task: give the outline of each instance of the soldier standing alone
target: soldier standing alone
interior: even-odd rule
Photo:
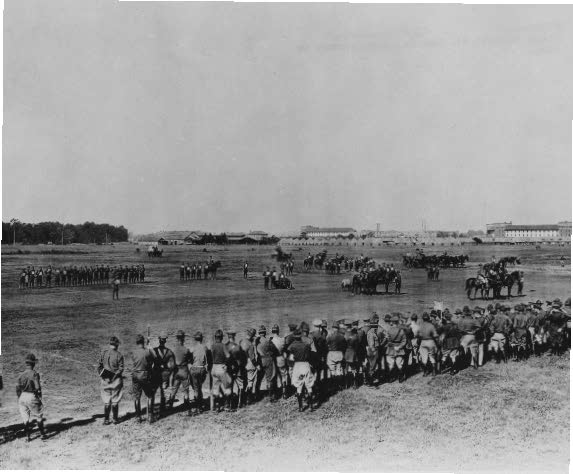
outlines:
[[[42,395],[39,374],[34,369],[37,360],[34,354],[28,354],[25,359],[26,369],[18,378],[16,389],[18,400],[19,409],[25,425],[25,432],[27,436],[27,441],[31,441],[30,423],[30,419],[33,418],[37,420],[38,427],[40,431],[42,439],[47,438],[44,426]]]

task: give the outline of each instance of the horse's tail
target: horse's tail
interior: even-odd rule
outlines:
[[[466,279],[465,285],[465,289],[467,292],[467,290],[471,289],[472,285],[473,278],[468,278],[470,279]]]

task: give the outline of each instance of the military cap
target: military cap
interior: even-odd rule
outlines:
[[[253,328],[249,328],[251,329],[247,329],[246,332],[249,337],[254,337],[252,336],[256,335],[256,330]]]
[[[112,336],[111,338],[110,336],[109,344],[111,345],[118,346],[119,344],[119,340],[116,336]]]
[[[328,325],[328,323],[326,319],[322,319],[322,323],[321,326],[326,328]]]
[[[294,331],[293,336],[295,340],[300,340],[302,337],[302,331],[299,329],[298,329]]]
[[[379,324],[377,320],[370,320],[369,325],[369,327],[378,327]]]
[[[214,337],[217,338],[223,338],[223,334],[224,335],[222,330],[221,329],[217,329],[215,332]]]
[[[334,321],[332,325],[332,328],[339,328],[341,325],[342,324],[338,321]]]
[[[571,305],[571,299],[570,297],[566,299],[564,305],[568,307],[572,306]]]
[[[275,330],[278,334],[279,330],[280,330],[278,325],[276,324],[272,326],[271,331],[271,332],[275,332]]]
[[[462,314],[462,310],[458,308],[456,308],[454,312],[454,314]]]
[[[342,322],[342,324],[341,322],[338,326],[339,329],[344,330],[346,329],[346,324]]]
[[[289,323],[288,326],[290,331],[295,331],[297,328],[298,327],[296,323]]]
[[[484,311],[484,309],[478,306],[476,306],[475,308],[474,306],[473,312],[476,312],[482,314]]]
[[[196,333],[195,331],[194,337],[193,335],[194,340],[202,340],[203,336],[202,332],[201,331],[197,331]]]
[[[418,315],[415,313],[413,313],[410,317],[411,320],[413,321],[417,321],[418,319]]]
[[[400,322],[400,317],[396,314],[391,317],[391,322],[398,323]]]
[[[260,334],[265,333],[265,335],[267,331],[265,326],[263,325],[262,324],[259,328],[258,333]]]
[[[182,330],[178,330],[176,334],[177,339],[178,338],[185,337],[185,332]]]
[[[491,304],[488,304],[486,309],[489,311],[493,310],[494,308],[495,307]]]
[[[502,305],[501,303],[497,302],[495,305],[495,309],[497,310],[501,309]]]
[[[359,320],[355,320],[353,321],[352,322],[352,326],[357,327],[358,327],[360,322]]]
[[[559,298],[555,298],[557,299],[554,299],[552,303],[551,302],[552,307],[556,307],[558,308],[562,306],[563,305],[560,299]]]
[[[161,331],[159,334],[158,338],[161,340],[167,340],[168,337],[166,331]]]
[[[463,307],[463,312],[464,314],[468,314],[472,312],[471,311],[469,307],[469,305],[468,307],[467,305]]]
[[[36,357],[33,353],[30,353],[26,355],[25,362],[27,364],[34,364],[37,362],[37,358]]]
[[[451,313],[447,312],[448,313],[444,313],[443,317],[447,320],[449,321],[453,318],[452,317]]]
[[[322,324],[322,320],[320,319],[314,319],[312,322],[313,326],[318,327],[320,327]]]
[[[515,311],[518,312],[523,312],[525,309],[524,305],[520,304],[518,304],[514,306]]]
[[[424,312],[422,316],[422,318],[424,321],[428,321],[430,320],[430,316],[429,313],[425,312]]]
[[[393,317],[389,314],[386,314],[384,317],[384,321],[386,322],[390,322],[392,318]]]
[[[143,335],[140,334],[136,336],[136,344],[140,344],[145,342],[145,339]]]
[[[236,335],[236,331],[234,330],[227,330],[226,333],[227,335],[231,335],[232,336]]]
[[[370,323],[370,318],[366,318],[368,319],[363,319],[363,321],[366,325]]]
[[[351,320],[347,319],[344,322],[344,326],[349,328],[353,326],[353,322]]]

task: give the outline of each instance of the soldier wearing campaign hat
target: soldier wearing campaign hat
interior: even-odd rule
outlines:
[[[250,404],[256,399],[257,384],[257,377],[260,366],[260,359],[256,347],[255,336],[256,338],[256,331],[253,327],[246,330],[247,337],[243,339],[239,342],[239,346],[246,356],[246,363],[245,370],[247,379],[246,394],[246,403]]]
[[[214,341],[211,346],[212,362],[211,374],[213,381],[211,397],[214,396],[214,407],[217,411],[228,410],[232,410],[231,403],[232,385],[231,374],[234,372],[233,361],[226,345],[222,342],[224,335],[222,330],[218,329],[214,335]]]
[[[404,382],[406,378],[406,374],[404,368],[404,361],[406,353],[406,346],[408,342],[406,331],[399,325],[400,321],[400,316],[396,314],[388,318],[389,327],[385,335],[386,346],[385,359],[388,376],[390,381],[394,380],[394,369],[398,370],[398,378],[400,383]]]
[[[190,405],[189,400],[190,376],[189,369],[191,358],[191,354],[189,350],[185,345],[185,332],[182,330],[178,330],[176,334],[177,343],[172,351],[173,351],[175,362],[175,372],[173,380],[173,388],[170,395],[169,404],[170,408],[173,408],[174,401],[179,387],[182,387],[184,400],[184,406],[189,409]]]
[[[194,399],[192,404],[190,404],[188,414],[192,415],[196,414],[204,409],[203,388],[207,375],[211,371],[212,365],[212,360],[210,352],[203,342],[203,335],[201,331],[196,331],[193,337],[194,342],[189,349],[189,375],[191,388],[193,389]]]
[[[276,387],[277,371],[275,359],[278,354],[278,351],[276,347],[267,337],[267,328],[262,324],[259,329],[259,338],[257,346],[257,351],[259,355],[263,374],[266,382],[267,390],[267,396],[270,402],[275,402],[278,400],[278,396]]]
[[[109,341],[109,348],[105,349],[101,354],[98,367],[98,371],[101,381],[101,397],[104,404],[104,425],[110,424],[109,418],[111,412],[113,415],[113,424],[119,423],[118,406],[123,394],[123,382],[124,358],[122,354],[118,351],[119,341],[118,337],[112,336]]]
[[[366,386],[370,386],[374,385],[379,369],[380,345],[380,341],[378,333],[378,318],[373,316],[370,319],[368,324],[369,328],[366,334],[366,356],[365,379]]]
[[[343,385],[344,369],[344,356],[346,349],[346,339],[338,330],[345,325],[341,323],[335,323],[332,327],[332,331],[326,339],[326,343],[328,350],[326,361],[328,372],[328,385],[330,389],[334,388],[341,389]]]
[[[145,393],[147,400],[147,417],[148,423],[153,423],[154,397],[155,389],[153,377],[153,371],[156,357],[154,351],[145,347],[145,339],[143,335],[136,336],[136,348],[132,354],[133,369],[132,372],[132,395],[134,400],[135,410],[138,422],[142,422],[141,399],[142,393]]]
[[[316,351],[311,353],[311,365],[316,375],[315,385],[316,389],[315,392],[318,392],[326,378],[327,374],[327,369],[326,360],[328,352],[327,337],[324,330],[324,323],[327,322],[320,319],[316,319],[312,322],[314,329],[309,335],[313,342]]]
[[[275,357],[275,362],[277,369],[277,388],[278,392],[277,396],[282,396],[283,398],[287,398],[287,393],[289,384],[288,379],[288,369],[285,354],[285,338],[280,336],[280,328],[276,323],[271,329],[270,341],[276,346],[278,353]]]
[[[173,353],[170,349],[166,347],[166,342],[168,337],[166,332],[162,331],[158,337],[158,346],[153,349],[155,353],[154,378],[156,389],[159,390],[160,396],[160,415],[163,413],[166,407],[166,402],[170,395],[170,391],[173,384],[173,377],[175,366],[175,358]]]
[[[16,388],[19,410],[24,422],[24,427],[27,438],[27,442],[31,440],[31,419],[36,419],[42,439],[46,439],[47,437],[44,425],[42,391],[40,381],[40,376],[38,372],[34,370],[37,360],[36,355],[29,353],[25,359],[26,370],[19,375]]]

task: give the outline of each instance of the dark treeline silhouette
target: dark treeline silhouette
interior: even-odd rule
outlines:
[[[213,244],[221,245],[234,244],[256,244],[269,245],[278,243],[280,239],[274,236],[268,237],[264,237],[259,240],[258,241],[247,236],[245,238],[237,240],[229,240],[225,233],[219,234],[213,234],[209,233],[203,235],[201,239],[193,242],[198,245]]]
[[[6,222],[2,222],[2,244],[10,244],[14,243],[14,229],[15,231],[15,242],[23,244],[45,244],[49,243],[58,244],[82,243],[87,244],[95,244],[118,242],[124,242],[128,240],[128,230],[122,226],[117,227],[109,224],[97,224],[93,222],[86,222],[82,224],[64,224],[57,222],[23,223],[16,223],[14,228],[13,224]]]

